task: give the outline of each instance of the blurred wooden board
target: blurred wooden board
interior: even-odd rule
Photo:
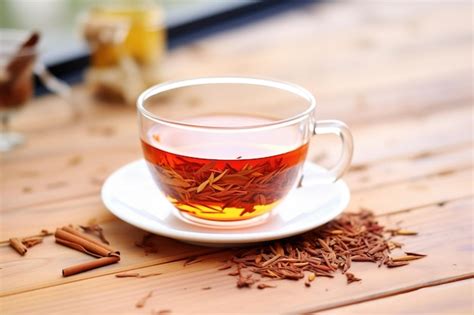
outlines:
[[[473,304],[473,300],[474,280],[469,280],[459,281],[425,288],[418,290],[381,299],[372,300],[367,302],[338,308],[324,312],[319,312],[318,314],[336,315],[337,314],[378,314],[382,315],[415,313],[418,314],[422,313],[429,314],[472,314]]]
[[[27,313],[63,313],[67,309],[98,313],[128,313],[167,309],[177,312],[291,312],[366,313],[388,308],[390,314],[410,311],[444,313],[472,313],[472,281],[464,279],[473,277],[472,250],[473,143],[472,8],[469,2],[443,3],[384,2],[374,4],[361,1],[329,3],[299,8],[260,22],[218,34],[170,53],[163,67],[164,80],[211,75],[257,75],[295,82],[307,88],[317,96],[319,119],[342,119],[350,125],[356,140],[353,167],[345,177],[353,193],[349,211],[365,206],[381,216],[381,220],[390,223],[403,219],[403,225],[420,232],[420,236],[404,239],[408,249],[427,253],[429,257],[397,270],[377,270],[374,265],[356,264],[353,272],[364,280],[347,286],[340,276],[334,280],[318,279],[309,290],[300,282],[278,281],[278,288],[263,290],[237,290],[234,279],[215,269],[228,253],[222,249],[201,263],[183,268],[183,258],[217,251],[158,237],[161,246],[158,253],[145,256],[142,250],[132,245],[145,233],[117,219],[102,206],[99,193],[103,180],[118,167],[141,157],[134,108],[96,102],[81,85],[74,88],[75,98],[83,113],[83,120],[72,122],[65,102],[52,95],[34,101],[14,120],[14,127],[27,133],[28,143],[16,151],[0,156],[0,310],[4,314]],[[35,234],[44,228],[51,229],[71,223],[83,224],[99,222],[114,245],[119,246],[123,257],[121,263],[64,279],[59,272],[64,267],[90,258],[57,245],[50,238],[21,257],[4,243],[9,237]],[[336,142],[330,136],[312,139],[310,159],[329,166],[337,157]],[[116,279],[112,274],[123,270],[160,271],[163,275],[145,279]],[[157,292],[143,311],[133,307],[137,300],[153,288]],[[422,294],[435,303],[420,303]]]

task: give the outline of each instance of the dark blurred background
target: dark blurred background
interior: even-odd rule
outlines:
[[[90,50],[87,44],[81,36],[81,19],[89,9],[95,6],[152,4],[157,5],[161,8],[164,17],[163,24],[167,34],[166,45],[168,50],[211,34],[250,23],[275,14],[310,3],[316,3],[318,0],[265,0],[261,1],[249,0],[227,0],[223,1],[213,0],[141,0],[137,1],[127,0],[41,0],[1,0],[0,5],[0,27],[30,30],[38,30],[42,35],[40,47],[40,59],[49,69],[55,75],[69,83],[76,83],[83,80],[83,70],[89,63]],[[37,81],[37,94],[42,94],[47,91]]]

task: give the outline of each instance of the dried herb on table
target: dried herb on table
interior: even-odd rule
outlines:
[[[276,288],[276,286],[267,284],[265,283],[262,283],[258,284],[257,288],[263,290],[261,289],[270,288]]]
[[[91,224],[93,225],[85,226],[80,225],[80,228],[86,233],[88,233],[93,234],[98,236],[102,242],[108,245],[111,243],[105,238],[105,236],[103,230],[104,229],[97,224]]]
[[[148,234],[145,234],[140,242],[135,242],[135,246],[136,246],[143,249],[145,253],[145,255],[147,255],[151,253],[157,253],[158,251],[158,237],[155,235],[151,233],[146,233]]]
[[[21,241],[23,244],[24,245],[28,248],[32,247],[43,242],[43,237],[35,236],[33,237],[23,238]]]
[[[361,279],[356,277],[354,274],[347,272],[345,274],[347,281],[348,285],[349,284],[353,282],[361,281]]]
[[[185,266],[197,263],[203,261],[203,259],[201,258],[195,257],[191,257],[189,258],[184,262],[183,266]]]
[[[26,254],[27,250],[27,248],[30,248],[43,242],[43,238],[53,234],[43,229],[39,234],[22,238],[10,238],[8,241],[9,245],[18,252],[22,256]]]
[[[120,278],[127,278],[131,277],[136,278],[145,278],[153,276],[161,275],[163,273],[153,273],[142,275],[138,273],[118,273],[120,274],[116,274],[115,277]]]
[[[303,279],[307,273],[308,275],[304,285],[311,286],[311,282],[317,277],[333,277],[335,272],[339,270],[346,275],[348,283],[362,280],[347,272],[353,262],[369,262],[384,265],[389,268],[401,267],[407,265],[409,261],[422,258],[427,255],[407,252],[405,256],[394,258],[390,256],[390,251],[403,245],[390,239],[396,230],[396,235],[416,235],[416,232],[411,231],[387,229],[378,223],[372,212],[364,210],[357,213],[345,213],[338,218],[321,227],[298,236],[282,240],[270,242],[261,245],[238,250],[219,270],[228,269],[230,265],[236,268],[228,274],[237,277],[237,288],[249,287],[259,280],[255,276],[279,280],[283,279],[296,280]]]
[[[120,274],[115,274],[115,277],[120,278],[134,277],[138,277],[141,275],[138,273],[118,273]]]
[[[153,295],[153,291],[150,291],[148,294],[143,297],[136,303],[136,307],[139,308],[140,308],[144,307],[148,299]]]

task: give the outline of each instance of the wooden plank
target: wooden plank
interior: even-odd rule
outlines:
[[[348,209],[356,210],[360,208],[364,208],[372,210],[377,213],[386,213],[419,207],[436,203],[442,203],[448,200],[452,200],[474,195],[474,185],[472,180],[474,175],[474,169],[471,168],[453,173],[438,174],[420,179],[384,186],[380,186],[376,188],[355,193],[352,196]]]
[[[415,237],[400,237],[399,240],[404,243],[406,250],[426,253],[429,257],[412,263],[406,267],[394,269],[378,268],[372,264],[355,263],[352,271],[364,281],[346,286],[344,277],[338,276],[334,279],[326,279],[318,278],[311,288],[305,288],[302,282],[286,281],[277,282],[277,289],[262,290],[236,289],[234,278],[227,276],[227,271],[216,271],[223,258],[222,254],[215,254],[206,258],[203,262],[184,267],[182,262],[153,266],[136,270],[143,273],[154,272],[164,272],[159,278],[131,279],[116,279],[112,274],[90,279],[4,297],[0,300],[6,313],[13,314],[24,312],[59,312],[67,305],[79,312],[91,311],[103,313],[128,313],[136,311],[134,304],[152,289],[155,293],[142,310],[148,312],[154,309],[170,309],[174,312],[198,313],[247,312],[300,312],[316,311],[408,291],[432,285],[472,277],[472,240],[473,198],[448,203],[445,207],[432,206],[412,211],[381,217],[380,221],[385,224],[393,225],[401,220],[404,227],[417,230],[420,234]],[[205,287],[212,287],[208,290],[201,290]]]
[[[0,285],[0,295],[10,294],[47,286],[57,285],[125,270],[169,262],[208,252],[217,251],[212,248],[205,248],[184,243],[163,237],[156,238],[158,252],[146,255],[143,249],[135,246],[135,242],[140,242],[145,232],[122,221],[116,220],[111,223],[103,225],[107,238],[116,250],[121,251],[121,259],[119,263],[73,277],[63,278],[61,272],[63,268],[95,259],[79,252],[55,243],[53,236],[45,238],[43,243],[30,249],[25,256],[20,256],[6,244],[0,245],[0,276],[1,280]]]
[[[442,207],[443,203],[473,195],[472,169],[467,169],[449,174],[418,179],[407,183],[403,182],[374,188],[354,193],[348,210],[358,211],[361,207],[370,209],[379,215],[419,208],[428,205],[438,204]],[[71,264],[70,257],[63,254],[55,254],[57,245],[52,243],[45,249],[34,249],[35,259],[29,260],[29,256],[25,257],[20,257],[11,249],[5,246],[0,248],[0,269],[4,263],[8,266],[22,262],[23,269],[31,273],[32,277],[24,277],[24,281],[18,281],[16,276],[5,271],[3,291],[18,292],[37,286],[44,286],[48,283],[60,283],[64,280],[58,279],[58,270]],[[154,262],[156,258],[164,262],[173,260],[180,251],[180,247],[173,243],[168,246],[169,240],[165,241],[163,247],[156,256],[145,257],[142,251],[133,246],[134,242],[140,239],[142,232],[138,229],[131,226],[119,220],[113,220],[102,225],[114,244],[123,244],[122,255],[131,260],[123,260],[120,265],[111,267],[115,270],[126,270],[131,268],[139,261],[145,263]],[[51,225],[40,210],[30,216],[31,222],[29,228],[39,223],[43,224],[30,233],[36,233],[43,228],[53,230],[59,225]],[[3,240],[13,237],[28,236],[18,234],[14,220],[17,216],[8,214],[5,227],[2,231]],[[79,224],[87,222],[70,221],[71,219],[81,215],[72,213],[66,217],[64,209],[58,209],[58,214],[52,213],[50,215],[68,220],[60,225],[72,223]],[[50,269],[47,273],[41,270],[42,266],[36,264],[38,259],[49,262]],[[92,204],[80,212],[94,213],[95,206]],[[103,271],[93,271],[84,275],[84,277],[94,277]],[[200,252],[200,248],[194,248],[186,255],[193,255]],[[76,257],[84,257],[78,253]]]
[[[416,11],[412,5],[398,5],[361,6],[346,3],[336,6],[330,4],[289,14],[284,21],[277,19],[251,27],[251,37],[248,29],[244,28],[205,40],[196,45],[182,48],[175,52],[165,65],[165,70],[175,78],[197,75],[211,75],[229,73],[247,73],[250,68],[253,74],[286,78],[305,85],[319,95],[336,95],[344,91],[360,92],[377,84],[378,86],[391,85],[395,82],[419,81],[442,73],[446,76],[449,69],[470,68],[470,55],[468,46],[460,47],[456,45],[470,45],[470,19],[469,8],[465,5],[451,7],[433,4],[423,6],[423,10]],[[455,48],[459,48],[457,58],[453,55],[449,62],[442,62]],[[389,11],[397,12],[394,18],[388,20],[379,16],[389,15]],[[440,19],[450,26],[439,24]],[[195,62],[204,59],[209,62],[203,63]],[[232,58],[240,52],[239,59]],[[288,56],[299,56],[289,60]]]
[[[427,175],[446,174],[460,170],[464,170],[473,166],[474,148],[472,142],[466,146],[454,147],[447,151],[435,152],[428,154],[419,154],[416,156],[409,156],[391,160],[385,160],[364,165],[360,164],[353,167],[349,170],[348,174],[344,176],[344,179],[352,189],[353,192],[389,184],[422,178]]]
[[[474,280],[470,279],[432,287],[425,288],[405,294],[401,294],[384,298],[338,308],[328,311],[318,312],[318,314],[330,315],[343,314],[377,314],[381,315],[398,314],[406,314],[410,313],[417,314],[429,314],[433,315],[440,314],[472,314],[474,310],[473,298]]]
[[[445,111],[439,111],[419,117],[415,116],[393,121],[389,121],[352,128],[354,140],[354,153],[352,164],[357,167],[380,161],[391,159],[413,157],[428,156],[439,151],[446,151],[461,145],[470,145],[474,140],[474,135],[471,131],[474,123],[474,109],[470,103],[465,106],[453,108]],[[325,136],[317,136],[310,151],[311,156],[315,157],[322,156],[318,161],[324,165],[330,161],[336,161],[339,156],[336,139]]]

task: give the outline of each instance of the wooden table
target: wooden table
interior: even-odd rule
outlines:
[[[388,269],[362,263],[354,264],[353,271],[364,281],[348,285],[340,274],[334,279],[319,279],[308,289],[301,282],[281,281],[275,290],[237,289],[234,278],[216,270],[227,251],[192,246],[159,236],[159,253],[147,255],[133,244],[140,240],[144,232],[115,218],[102,205],[99,193],[103,180],[118,167],[141,157],[137,134],[135,109],[94,102],[82,86],[75,87],[75,99],[83,111],[83,120],[71,123],[68,110],[63,101],[54,96],[42,97],[31,103],[15,121],[15,128],[24,131],[29,139],[26,145],[1,157],[1,179],[0,314],[101,313],[129,313],[150,314],[152,310],[170,309],[175,313],[225,313],[319,312],[323,314],[340,313],[473,313],[473,183],[472,6],[469,2],[441,3],[437,1],[395,3],[386,1],[377,3],[361,1],[306,6],[239,28],[224,32],[170,52],[163,69],[165,79],[228,74],[256,75],[272,77],[301,84],[317,95],[320,119],[333,118],[346,121],[353,131],[355,142],[353,166],[344,179],[351,188],[352,198],[348,211],[363,207],[373,210],[384,225],[399,222],[406,228],[418,231],[418,236],[400,238],[408,250],[426,253],[428,257],[402,268]],[[61,268],[91,259],[85,255],[54,243],[54,238],[50,237],[21,257],[5,244],[8,238],[26,236],[71,223],[76,224],[100,223],[112,243],[123,253],[121,263],[67,278],[61,276]],[[333,139],[318,138],[311,148],[310,158],[328,166],[336,157]],[[139,272],[163,272],[161,276],[139,279],[116,279],[114,273],[133,270]],[[143,309],[136,308],[134,304],[151,290],[156,290]],[[184,259],[204,254],[202,262],[183,267]]]

